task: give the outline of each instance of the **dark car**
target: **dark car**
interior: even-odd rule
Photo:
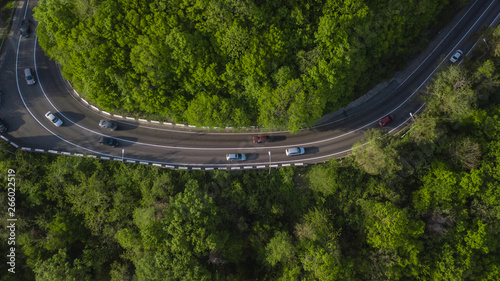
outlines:
[[[22,37],[27,38],[29,34],[30,30],[30,25],[29,20],[25,20],[27,19],[23,20],[22,19],[21,26],[20,30]]]
[[[270,137],[268,136],[263,135],[261,136],[254,136],[253,138],[253,142],[256,143],[265,143],[270,141]]]
[[[117,130],[118,127],[117,127],[116,123],[114,123],[110,121],[104,120],[100,120],[99,122],[99,126],[105,128],[111,129],[112,131]]]
[[[391,114],[383,118],[378,122],[381,127],[382,127],[393,121],[394,121],[394,116]]]
[[[116,147],[119,145],[118,141],[115,140],[115,139],[102,136],[102,137],[99,138],[99,143],[102,145],[104,145]]]
[[[6,132],[8,128],[7,127],[3,122],[4,121],[0,119],[0,133],[4,133]]]

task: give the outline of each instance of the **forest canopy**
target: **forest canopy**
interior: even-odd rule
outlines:
[[[37,33],[40,44],[48,56],[61,64],[64,75],[80,93],[103,109],[153,114],[173,121],[203,126],[247,126],[251,125],[296,131],[301,127],[311,125],[325,113],[341,107],[362,94],[360,90],[387,74],[403,61],[446,5],[452,5],[463,1],[437,0],[403,1],[349,0],[340,1],[330,0],[261,1],[257,0],[103,0],[41,0],[35,10],[34,18],[38,21]]]
[[[353,156],[304,167],[286,167],[271,170],[222,171],[175,170],[81,157],[33,153],[15,149],[5,142],[0,142],[0,167],[4,189],[0,194],[0,205],[7,210],[9,169],[15,171],[16,195],[16,261],[18,274],[8,273],[7,255],[0,256],[0,280],[110,280],[114,281],[135,280],[356,280],[466,280],[493,281],[500,277],[500,140],[500,27],[480,34],[489,44],[478,45],[460,66],[452,66],[442,70],[425,91],[426,111],[416,116],[409,127],[398,135],[389,135],[380,130],[366,134],[368,144],[355,146]],[[0,253],[8,253],[8,230],[0,233]],[[2,210],[0,221],[8,223],[9,213]]]

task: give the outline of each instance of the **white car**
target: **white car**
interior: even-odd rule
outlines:
[[[463,53],[461,50],[457,50],[455,54],[450,58],[450,61],[453,63],[457,62],[459,60]]]
[[[244,154],[237,153],[235,154],[227,154],[226,156],[226,160],[229,161],[245,161],[246,159],[246,155]]]
[[[292,156],[301,155],[305,153],[305,149],[302,147],[296,147],[292,148],[286,149],[286,156]]]
[[[45,115],[55,126],[59,127],[63,124],[62,120],[61,120],[54,115],[51,111],[48,111]]]

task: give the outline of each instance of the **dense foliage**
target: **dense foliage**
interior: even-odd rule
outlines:
[[[388,74],[404,61],[446,5],[453,8],[460,0],[379,1],[367,0],[278,0],[270,1],[248,0],[99,0],[40,0],[34,15],[38,23],[37,32],[40,44],[48,55],[62,65],[63,72],[79,92],[103,108],[109,110],[122,109],[156,114],[174,121],[206,126],[246,126],[255,124],[273,128],[286,128],[296,132],[300,127],[313,124],[324,113],[340,107],[351,101],[364,91],[357,91]]]
[[[427,109],[403,136],[386,136],[380,130],[367,133],[368,145],[354,147],[354,156],[306,168],[289,167],[271,171],[215,172],[164,170],[152,167],[85,158],[32,154],[17,150],[14,155],[4,142],[0,151],[0,170],[15,169],[17,180],[17,274],[6,273],[6,262],[0,262],[1,280],[201,280],[497,280],[500,275],[500,80],[497,70],[500,66],[500,28],[485,33],[489,46],[478,45],[466,65],[443,70],[426,92]],[[7,253],[6,232],[1,232],[0,252]],[[1,192],[0,200],[2,208],[6,208],[6,192]],[[1,211],[0,220],[6,222],[7,212]]]

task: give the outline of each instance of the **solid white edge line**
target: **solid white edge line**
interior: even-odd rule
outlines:
[[[499,13],[492,22],[489,26],[490,27],[492,27],[500,15],[500,13]]]
[[[26,16],[29,5],[29,0],[26,2],[25,12],[24,15],[24,19],[26,19]]]

